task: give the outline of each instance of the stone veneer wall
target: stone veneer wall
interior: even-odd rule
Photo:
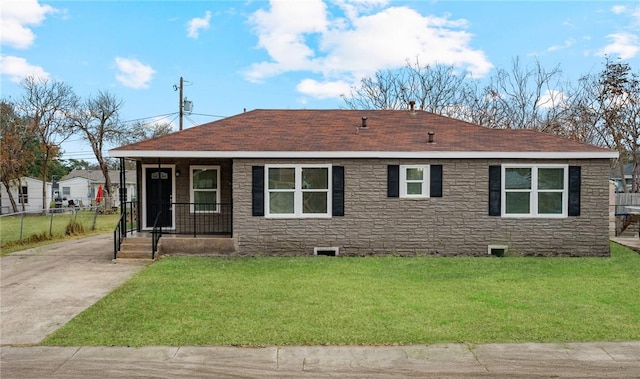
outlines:
[[[394,254],[408,256],[488,256],[488,245],[507,245],[509,255],[540,256],[609,256],[608,221],[608,181],[609,163],[607,159],[589,160],[498,160],[454,159],[444,160],[353,159],[307,160],[301,161],[240,159],[233,162],[234,232],[239,255],[312,255],[314,247],[340,247],[339,255],[354,256],[381,254]],[[269,163],[328,163],[345,167],[345,216],[326,219],[273,219],[251,216],[251,166]],[[537,163],[557,163],[582,166],[581,198],[581,216],[558,219],[505,218],[488,216],[488,166],[508,163],[532,164]],[[387,198],[387,168],[388,164],[443,164],[443,197],[422,199]]]

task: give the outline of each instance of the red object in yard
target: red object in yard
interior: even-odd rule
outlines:
[[[96,203],[100,203],[104,200],[103,187],[100,185],[98,188],[98,190],[96,196]]]

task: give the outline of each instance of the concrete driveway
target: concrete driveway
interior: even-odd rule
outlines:
[[[113,264],[111,260],[113,252],[113,234],[107,234],[63,242],[17,252],[0,258],[0,345],[27,345],[40,343],[44,338],[133,276],[137,272],[144,267],[144,263]]]

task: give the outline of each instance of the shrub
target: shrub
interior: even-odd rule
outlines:
[[[80,223],[74,220],[70,220],[66,227],[65,231],[65,235],[71,236],[76,235],[84,234],[85,230],[84,226]]]

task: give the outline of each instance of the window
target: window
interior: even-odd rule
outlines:
[[[66,186],[65,188],[63,185],[62,190],[62,195],[65,196],[70,196],[70,187]]]
[[[220,202],[220,168],[217,166],[191,166],[190,175],[190,192],[191,212],[200,213],[208,213],[219,212],[218,205]]]
[[[559,217],[567,217],[568,191],[568,167],[563,165],[502,165],[502,202],[503,216]]]
[[[331,217],[331,198],[330,194],[331,182],[330,166],[326,165],[272,165],[266,167],[266,173],[265,194],[267,202],[266,207],[266,215],[272,217]]]
[[[19,194],[18,199],[20,204],[28,204],[28,187],[26,186],[21,186],[21,191]]]
[[[430,181],[429,179],[430,175],[430,169],[429,165],[402,165],[400,168],[400,197],[411,197],[418,198],[429,197]]]

